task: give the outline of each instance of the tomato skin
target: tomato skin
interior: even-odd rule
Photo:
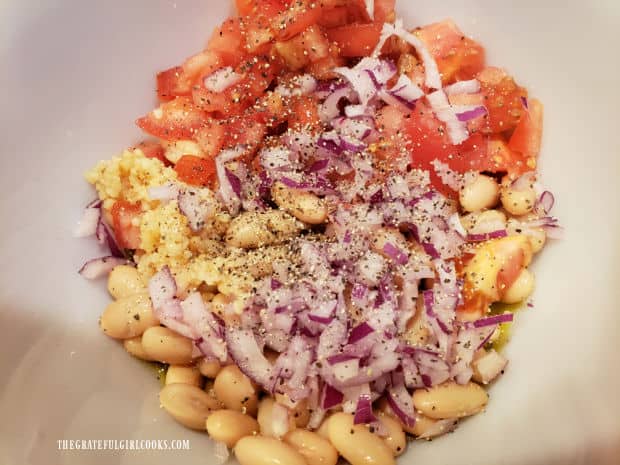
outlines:
[[[140,246],[140,229],[139,225],[134,224],[134,220],[138,218],[142,212],[140,204],[133,204],[124,200],[117,200],[114,204],[111,210],[113,225],[115,236],[119,246],[123,249],[138,249]]]
[[[188,184],[196,186],[207,187],[211,186],[216,177],[216,170],[214,158],[204,158],[191,155],[184,155],[179,159],[174,168],[180,180]]]
[[[220,57],[223,66],[230,66],[235,67],[244,59],[243,46],[243,40],[240,27],[239,18],[229,18],[220,25],[213,33],[207,44],[208,51],[216,52]]]
[[[512,135],[508,144],[511,149],[521,154],[525,159],[527,163],[533,165],[528,167],[533,170],[536,165],[536,159],[539,155],[542,139],[544,109],[542,103],[536,99],[531,99],[528,103],[528,107],[521,118]]]
[[[288,40],[304,31],[316,23],[321,16],[322,12],[322,7],[319,3],[312,0],[295,0],[290,7],[273,18],[271,25],[277,40]]]
[[[156,78],[157,82],[157,91],[158,97],[161,102],[169,101],[173,99],[177,96],[189,95],[190,91],[190,87],[185,79],[183,79],[183,70],[181,66],[176,66],[158,73]]]
[[[335,6],[323,9],[323,14],[318,18],[317,23],[321,26],[327,28],[334,28],[345,25],[349,23],[349,9],[345,6]]]
[[[527,97],[527,91],[515,83],[514,79],[510,76],[502,69],[494,67],[487,67],[476,76],[480,82],[481,88],[488,114],[485,131],[491,133],[498,133],[512,130],[516,127],[525,111],[522,99]]]
[[[485,67],[485,52],[483,46],[465,36],[451,19],[425,26],[414,33],[426,44],[437,63],[444,84],[460,80],[466,80],[471,79]]]
[[[327,30],[326,33],[329,40],[336,43],[340,49],[340,56],[345,57],[355,57],[368,56],[374,49],[378,43],[383,25],[380,23],[371,23],[369,24],[351,24]]]
[[[187,97],[176,97],[175,99],[161,104],[158,108],[152,111],[143,117],[139,118],[136,123],[142,130],[156,137],[166,140],[191,139],[195,133],[199,128],[203,127],[208,118],[206,114],[194,105],[191,99]]]
[[[394,21],[395,17],[395,8],[396,0],[374,0],[374,21],[380,23],[390,22]]]

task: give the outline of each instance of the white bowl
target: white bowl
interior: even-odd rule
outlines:
[[[100,333],[96,322],[108,299],[103,285],[86,282],[76,272],[84,259],[99,253],[95,244],[70,237],[82,207],[93,195],[81,174],[98,160],[109,157],[141,136],[132,121],[154,104],[154,72],[176,64],[203,45],[213,27],[231,10],[227,0],[136,0],[29,2],[5,0],[0,7],[0,88],[3,93],[1,118],[0,251],[3,266],[0,293],[0,413],[0,464],[55,464],[210,463],[211,443],[205,434],[191,433],[174,422],[158,407],[158,383],[151,368],[127,356],[122,347]],[[617,463],[620,440],[619,368],[620,288],[617,284],[620,234],[618,107],[620,4],[612,0],[592,2],[551,0],[411,2],[400,0],[399,11],[410,26],[450,16],[488,48],[490,63],[506,67],[546,105],[542,166],[544,183],[556,193],[558,214],[567,230],[567,238],[548,247],[536,263],[537,285],[534,308],[519,314],[507,352],[512,361],[504,377],[493,387],[487,412],[463,423],[457,432],[430,443],[414,443],[399,464],[566,464]],[[190,451],[58,451],[58,439],[177,439],[190,438]]]

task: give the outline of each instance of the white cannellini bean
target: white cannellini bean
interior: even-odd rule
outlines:
[[[231,221],[225,236],[226,243],[231,246],[247,249],[251,249],[269,245],[281,243],[297,235],[305,227],[296,218],[283,211],[277,210],[269,210],[264,212],[244,212]]]
[[[296,429],[286,434],[284,441],[290,445],[305,458],[309,465],[336,465],[338,458],[338,453],[332,444],[326,439],[314,432],[309,431],[305,429]]]
[[[332,444],[343,457],[353,465],[395,465],[394,457],[391,450],[380,437],[370,432],[365,425],[354,425],[352,414],[340,412],[331,416],[328,427],[329,440]]]
[[[500,230],[506,229],[506,215],[501,211],[492,209],[481,212],[471,213],[461,218],[462,224],[469,234],[485,234]]]
[[[257,391],[255,387],[247,376],[242,373],[236,365],[229,365],[222,368],[217,375],[215,379],[213,388],[218,399],[224,404],[227,409],[235,410],[252,415],[256,413],[258,404]]]
[[[383,440],[390,449],[395,457],[401,455],[406,450],[407,442],[405,433],[399,421],[392,417],[384,413],[379,413],[378,419],[386,429],[388,433],[387,436],[383,437]]]
[[[198,361],[197,366],[198,369],[202,375],[208,378],[215,378],[221,369],[221,365],[218,360],[212,360],[203,358]]]
[[[140,292],[144,292],[146,288],[140,277],[136,268],[128,265],[118,265],[109,273],[107,287],[110,294],[116,299],[129,296]]]
[[[502,302],[508,304],[513,304],[521,302],[527,299],[533,292],[535,284],[535,279],[533,273],[524,267],[514,282],[504,293],[501,299]]]
[[[495,179],[485,175],[478,175],[471,181],[464,186],[459,193],[459,200],[462,207],[465,211],[472,212],[481,210],[491,208],[497,204],[500,196],[500,188]]]
[[[193,358],[193,341],[165,327],[157,326],[146,330],[142,336],[142,345],[145,351],[152,359],[165,363],[181,365],[186,365],[192,362]]]
[[[523,234],[529,239],[533,253],[537,253],[542,250],[546,242],[546,233],[544,229],[540,228],[528,228],[518,219],[512,218],[508,220],[507,227],[508,234],[517,235]],[[525,216],[525,221],[527,221],[529,217]]]
[[[282,424],[278,421],[274,422],[274,408],[286,408],[281,405],[277,405],[274,399],[270,397],[266,397],[259,403],[258,410],[257,419],[260,426],[260,433],[264,436],[273,437],[279,439],[283,437],[287,432],[296,429],[295,419],[292,416],[287,414],[287,424]]]
[[[528,186],[521,190],[517,190],[509,185],[504,185],[501,189],[501,199],[502,205],[506,211],[515,216],[519,216],[524,215],[532,211],[537,199],[536,193],[532,186]]]
[[[170,384],[181,383],[188,384],[200,387],[202,380],[199,370],[193,366],[170,365],[166,371],[165,384]]]
[[[446,383],[426,389],[417,389],[413,395],[413,402],[415,409],[419,411],[426,416],[433,419],[461,418],[475,414],[482,410],[488,401],[488,395],[482,387],[475,383],[471,382],[465,385],[461,385],[454,382],[446,382]]]
[[[288,187],[280,182],[275,182],[271,190],[272,198],[279,207],[303,222],[309,224],[319,224],[324,223],[327,218],[328,210],[326,203],[317,196],[312,193]]]
[[[274,438],[259,436],[247,436],[240,439],[237,443],[234,450],[237,459],[241,465],[309,465],[301,454],[288,444]]]
[[[165,385],[160,394],[160,403],[163,408],[180,423],[189,428],[199,430],[204,430],[206,420],[211,413],[221,407],[220,403],[198,387],[188,384],[179,383]]]
[[[116,339],[126,339],[135,337],[140,335],[148,329],[158,325],[159,323],[153,312],[151,301],[147,292],[143,292],[121,298],[109,304],[103,313],[100,319],[100,326],[106,335]]]
[[[214,440],[225,443],[230,448],[234,447],[239,440],[243,437],[257,434],[259,430],[259,426],[256,420],[250,416],[242,413],[236,410],[226,409],[222,409],[214,412],[209,415],[206,421],[206,428],[208,433]]]
[[[152,359],[144,350],[142,346],[141,339],[141,335],[136,337],[123,340],[123,345],[126,351],[133,356],[140,359],[147,361],[152,361]]]

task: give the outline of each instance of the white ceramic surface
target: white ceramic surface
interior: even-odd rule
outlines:
[[[154,103],[154,72],[177,63],[204,44],[214,25],[231,9],[227,0],[37,1],[5,0],[0,4],[0,89],[3,94],[0,116],[0,254],[2,283],[0,293],[0,465],[170,464],[212,463],[208,438],[179,427],[158,408],[158,384],[150,368],[127,356],[121,346],[101,335],[96,322],[108,299],[103,286],[82,280],[76,272],[84,258],[99,253],[94,243],[72,239],[71,232],[83,206],[93,195],[81,176],[85,169],[136,141],[139,134],[132,121]],[[618,456],[602,453],[620,443],[620,345],[617,340],[620,327],[618,272],[620,223],[618,98],[620,7],[616,0],[578,1],[543,0],[501,1],[483,0],[431,2],[400,0],[399,9],[409,26],[450,16],[489,48],[489,62],[507,67],[547,105],[542,166],[544,181],[557,194],[557,212],[567,229],[567,239],[549,246],[535,267],[538,279],[534,308],[518,316],[513,340],[507,350],[512,362],[503,379],[493,388],[488,412],[462,424],[456,433],[430,443],[415,443],[399,463],[425,465],[620,464]],[[57,439],[191,439],[191,451],[57,452]]]

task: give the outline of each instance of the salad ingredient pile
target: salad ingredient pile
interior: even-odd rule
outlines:
[[[536,167],[542,139],[543,106],[502,69],[486,65],[484,48],[447,20],[410,30],[395,16],[393,0],[236,0],[238,15],[225,20],[213,33],[205,49],[157,75],[158,106],[136,122],[149,138],[85,173],[99,197],[88,205],[75,234],[95,237],[110,254],[87,262],[79,272],[89,279],[107,275],[112,302],[100,318],[101,329],[135,357],[168,365],[160,404],[176,420],[191,429],[207,431],[217,443],[217,453],[224,462],[231,447],[242,465],[257,465],[259,455],[288,464],[335,464],[340,455],[352,464],[390,463],[407,449],[407,435],[427,440],[453,430],[461,419],[483,411],[488,401],[487,387],[505,371],[508,362],[497,346],[514,317],[504,306],[528,300],[536,282],[528,266],[549,239],[560,237],[562,229],[550,214],[555,197],[541,187]]]

